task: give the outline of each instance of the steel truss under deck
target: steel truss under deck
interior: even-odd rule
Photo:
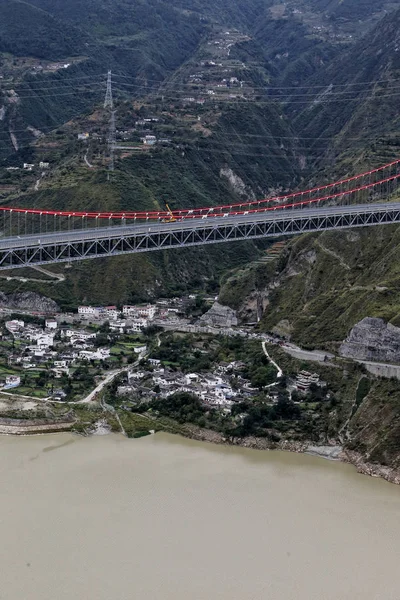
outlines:
[[[274,219],[257,220],[227,219],[226,223],[216,223],[211,219],[199,220],[172,224],[166,223],[156,228],[151,228],[126,226],[126,232],[121,228],[101,228],[88,239],[88,231],[74,232],[74,239],[69,239],[68,232],[60,233],[55,240],[53,235],[44,236],[35,244],[27,237],[24,243],[24,237],[0,241],[0,270],[52,263],[73,261],[132,253],[146,252],[171,248],[178,248],[250,239],[281,236],[289,236],[309,232],[400,223],[400,204],[383,204],[372,212],[368,205],[361,207],[343,207],[341,213],[319,213],[308,209],[293,211],[288,215],[274,215]]]

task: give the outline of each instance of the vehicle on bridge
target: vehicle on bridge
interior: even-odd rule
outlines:
[[[172,223],[177,221],[177,220],[172,211],[169,205],[166,202],[166,208],[168,212],[169,215],[170,216],[163,219],[162,220],[163,223]]]

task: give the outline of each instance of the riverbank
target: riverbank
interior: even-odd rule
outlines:
[[[400,486],[400,469],[396,469],[382,465],[368,462],[361,454],[354,451],[347,450],[340,446],[333,445],[331,446],[316,446],[314,442],[308,441],[301,442],[286,440],[281,440],[275,443],[267,439],[253,436],[242,438],[227,438],[217,432],[186,425],[182,435],[191,439],[217,444],[236,446],[260,450],[277,450],[303,454],[308,454],[329,460],[337,461],[353,465],[356,469],[358,473],[372,477],[384,479],[389,482]]]
[[[5,435],[23,436],[47,433],[64,433],[71,430],[77,420],[72,418],[56,420],[37,419],[22,419],[0,418],[0,434]]]
[[[369,462],[359,453],[345,449],[339,445],[318,446],[312,441],[304,441],[280,440],[275,442],[267,438],[254,436],[229,438],[218,432],[193,425],[185,424],[175,430],[169,427],[161,427],[158,431],[165,431],[198,441],[227,446],[233,446],[266,451],[277,450],[301,454],[307,454],[318,457],[350,464],[354,466],[358,473],[385,480],[400,486],[400,469],[396,469],[386,466]],[[49,421],[42,419],[13,419],[1,418],[0,423],[0,435],[21,436],[50,433],[63,433],[74,428],[77,423],[76,419],[64,419]],[[107,418],[98,423],[101,427],[97,427],[97,421],[94,426],[83,431],[74,431],[80,435],[89,436],[117,432],[112,427],[106,426]],[[149,426],[149,434],[157,430]],[[129,435],[125,437],[137,437]],[[143,434],[144,430],[139,430]]]

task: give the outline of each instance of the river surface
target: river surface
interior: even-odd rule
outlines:
[[[20,438],[0,437],[0,599],[5,600],[400,600],[400,487],[357,474],[354,467],[304,455],[215,446],[163,434],[132,441],[116,435],[86,438],[65,434]]]

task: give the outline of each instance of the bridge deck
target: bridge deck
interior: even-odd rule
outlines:
[[[390,212],[400,210],[400,201],[390,203],[378,203],[358,205],[321,207],[286,210],[276,210],[244,215],[226,215],[226,217],[213,217],[190,219],[169,223],[151,222],[136,224],[127,224],[119,226],[100,226],[96,228],[92,228],[17,236],[0,239],[0,250],[34,247],[67,243],[110,239],[114,238],[172,232],[185,232],[212,227],[217,229],[223,227],[244,225],[260,223],[267,223],[329,217],[375,214],[384,211]]]
[[[183,247],[267,237],[294,235],[308,232],[396,223],[400,223],[400,202],[388,202],[359,205],[304,208],[300,209],[267,211],[258,213],[191,219],[169,223],[151,222],[118,226],[101,226],[97,228],[33,234],[24,236],[4,238],[0,240],[0,270],[5,269],[57,262],[68,262],[114,255],[152,251],[176,247]]]

